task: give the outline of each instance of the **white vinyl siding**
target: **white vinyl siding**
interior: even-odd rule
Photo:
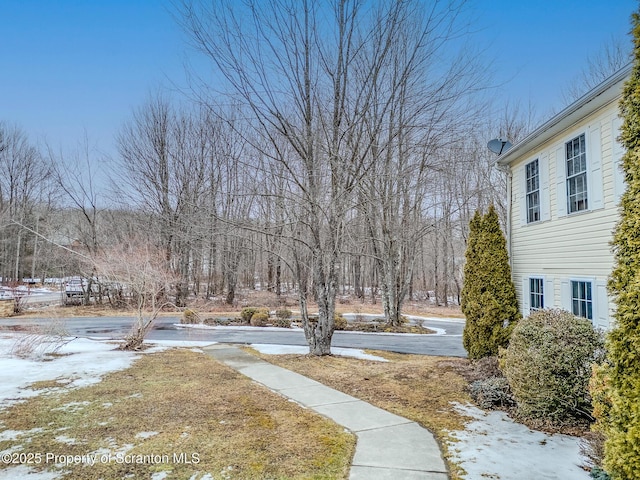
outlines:
[[[602,144],[600,122],[597,122],[589,126],[588,133],[588,183],[589,209],[594,210],[603,208],[604,204],[603,191],[602,152]]]
[[[616,128],[617,103],[613,102],[608,106],[572,126],[571,131],[556,136],[511,164],[514,181],[512,195],[512,223],[510,247],[513,277],[518,289],[518,300],[524,315],[530,312],[529,277],[544,277],[544,308],[562,308],[571,311],[570,293],[570,279],[587,279],[592,281],[593,310],[594,324],[608,328],[613,306],[608,299],[605,285],[614,263],[610,243],[618,217],[616,193],[620,190],[620,178],[614,169],[613,157],[621,154],[621,149],[615,140],[618,135]],[[565,144],[584,133],[586,141],[586,151],[588,210],[568,214],[568,205]],[[526,212],[526,165],[539,158],[541,211],[541,221],[528,224]],[[596,146],[599,152],[596,156],[593,151]]]
[[[541,219],[543,222],[551,219],[550,200],[550,184],[549,161],[549,152],[545,152],[544,154],[540,155],[538,159],[539,163],[540,179],[540,201]]]
[[[624,148],[621,143],[617,140],[622,123],[622,119],[616,115],[612,121],[611,129],[612,133],[612,154],[613,166],[614,200],[617,205],[620,201],[621,197],[624,192],[625,186],[624,176],[622,168],[622,159],[624,152]]]

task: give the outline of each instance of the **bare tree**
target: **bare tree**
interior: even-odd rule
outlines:
[[[97,162],[95,156],[95,152],[90,148],[87,136],[77,152],[67,155],[60,153],[56,154],[50,146],[47,146],[48,158],[52,168],[52,179],[54,183],[64,194],[62,201],[63,208],[75,210],[79,212],[82,220],[82,224],[77,225],[78,239],[90,254],[97,252],[98,248],[98,233],[99,195],[96,183],[96,177],[97,173],[94,166]]]
[[[25,132],[18,127],[0,123],[0,129],[3,147],[0,152],[0,223],[3,227],[0,231],[0,278],[20,280],[26,272],[32,272],[33,256],[37,251],[37,246],[30,230],[38,229],[42,211],[50,208],[50,196],[49,169],[43,160],[38,150],[30,142]]]
[[[126,188],[118,188],[119,196],[147,212],[153,220],[146,225],[148,233],[158,239],[158,243],[165,253],[167,264],[181,278],[176,301],[179,305],[183,304],[189,289],[192,271],[194,227],[199,214],[200,199],[204,196],[208,178],[207,169],[212,148],[206,119],[194,114],[178,113],[165,98],[158,96],[136,111],[131,121],[124,126],[118,138],[119,154],[119,182]]]
[[[568,105],[599,84],[620,69],[630,63],[632,59],[631,45],[626,39],[621,39],[611,38],[600,50],[588,56],[586,64],[578,75],[567,86],[563,92],[564,103]]]
[[[312,273],[314,298],[319,306],[318,322],[310,322],[304,289],[299,296],[305,332],[311,353],[321,355],[330,353],[338,275],[337,268],[342,247],[344,220],[355,185],[365,166],[364,152],[354,148],[354,142],[362,142],[363,134],[360,119],[370,100],[370,85],[354,83],[352,69],[370,30],[360,36],[355,26],[363,26],[359,2],[337,1],[320,14],[316,3],[306,0],[301,2],[275,0],[270,2],[223,2],[215,3],[183,1],[182,6],[183,26],[199,49],[211,59],[232,89],[233,93],[252,113],[257,136],[264,138],[270,149],[261,153],[284,167],[290,204],[286,206],[290,214],[296,213],[293,244],[297,267],[291,268],[300,285],[304,280],[299,276],[308,268]],[[292,148],[285,156],[281,149],[282,139]],[[369,64],[371,75],[380,64]]]
[[[251,143],[269,167],[254,166],[266,175],[276,175],[284,205],[286,228],[279,230],[291,252],[288,264],[297,282],[305,334],[312,354],[330,354],[334,309],[344,250],[346,220],[354,205],[363,177],[377,161],[408,156],[406,141],[425,142],[423,150],[434,147],[427,137],[418,140],[416,132],[426,125],[432,138],[444,129],[443,115],[449,108],[450,118],[455,118],[454,107],[463,90],[474,90],[477,70],[469,70],[469,61],[456,57],[450,62],[442,62],[445,45],[463,32],[456,27],[462,4],[454,1],[435,2],[425,8],[418,2],[381,2],[371,5],[351,0],[323,2],[284,0],[233,2],[182,1],[180,11],[181,23],[195,47],[211,60],[223,80],[222,91],[246,107],[254,133]],[[410,188],[399,190],[406,213],[394,229],[410,223],[417,209],[410,198]],[[319,309],[317,322],[310,321],[306,301],[309,286]],[[200,99],[206,99],[206,85],[199,91]],[[410,279],[412,273],[406,268],[401,275]],[[387,178],[393,166],[387,162]]]
[[[387,322],[393,325],[401,323],[401,307],[411,289],[421,237],[436,226],[427,214],[441,203],[436,190],[450,160],[444,154],[457,139],[463,127],[473,122],[478,110],[473,108],[472,96],[484,86],[483,71],[469,54],[470,50],[464,50],[457,56],[451,54],[448,63],[442,60],[449,38],[464,33],[465,24],[458,24],[459,9],[443,8],[437,2],[429,7],[405,1],[396,11],[398,30],[389,41],[387,62],[377,77],[368,80],[375,84],[375,107],[369,113],[371,148],[372,166],[362,182],[360,194],[373,252],[380,274],[382,301]],[[381,37],[374,45],[385,45]]]

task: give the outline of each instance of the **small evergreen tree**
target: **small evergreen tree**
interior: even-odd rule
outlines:
[[[609,280],[609,289],[617,306],[614,329],[609,333],[607,340],[608,362],[597,370],[593,384],[601,388],[594,388],[594,411],[597,421],[595,428],[605,434],[604,466],[613,479],[630,480],[640,478],[640,169],[640,14],[635,12],[632,16],[634,43],[634,64],[630,78],[625,85],[620,103],[620,115],[624,119],[619,139],[627,150],[622,160],[626,183],[626,189],[621,200],[621,216],[614,234],[613,244],[615,255],[615,265]]]
[[[466,318],[466,323],[463,334],[463,343],[470,359],[476,359],[497,354],[499,348],[507,345],[511,331],[521,316],[518,310],[515,288],[512,281],[505,238],[500,227],[498,216],[492,204],[484,217],[477,211],[470,223],[470,230],[466,253],[466,262],[464,270],[464,282],[461,301],[462,310]]]

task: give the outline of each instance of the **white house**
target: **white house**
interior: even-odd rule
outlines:
[[[624,180],[619,165],[624,150],[617,140],[622,121],[618,114],[618,104],[624,83],[631,71],[630,64],[606,80],[542,125],[499,157],[497,162],[507,170],[509,176],[508,243],[513,276],[522,312],[525,316],[535,309],[555,307],[563,308],[593,321],[594,325],[606,328],[610,326],[612,306],[606,290],[607,279],[612,269],[614,259],[610,244],[618,215],[618,204],[624,188]]]

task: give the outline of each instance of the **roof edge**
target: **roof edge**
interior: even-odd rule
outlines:
[[[506,152],[498,157],[496,163],[504,166],[508,165],[520,156],[532,150],[570,126],[575,121],[581,117],[584,109],[591,104],[589,111],[594,111],[612,101],[621,94],[621,90],[615,91],[611,89],[629,77],[633,67],[633,63],[629,63],[605,80],[538,127],[523,139]]]

